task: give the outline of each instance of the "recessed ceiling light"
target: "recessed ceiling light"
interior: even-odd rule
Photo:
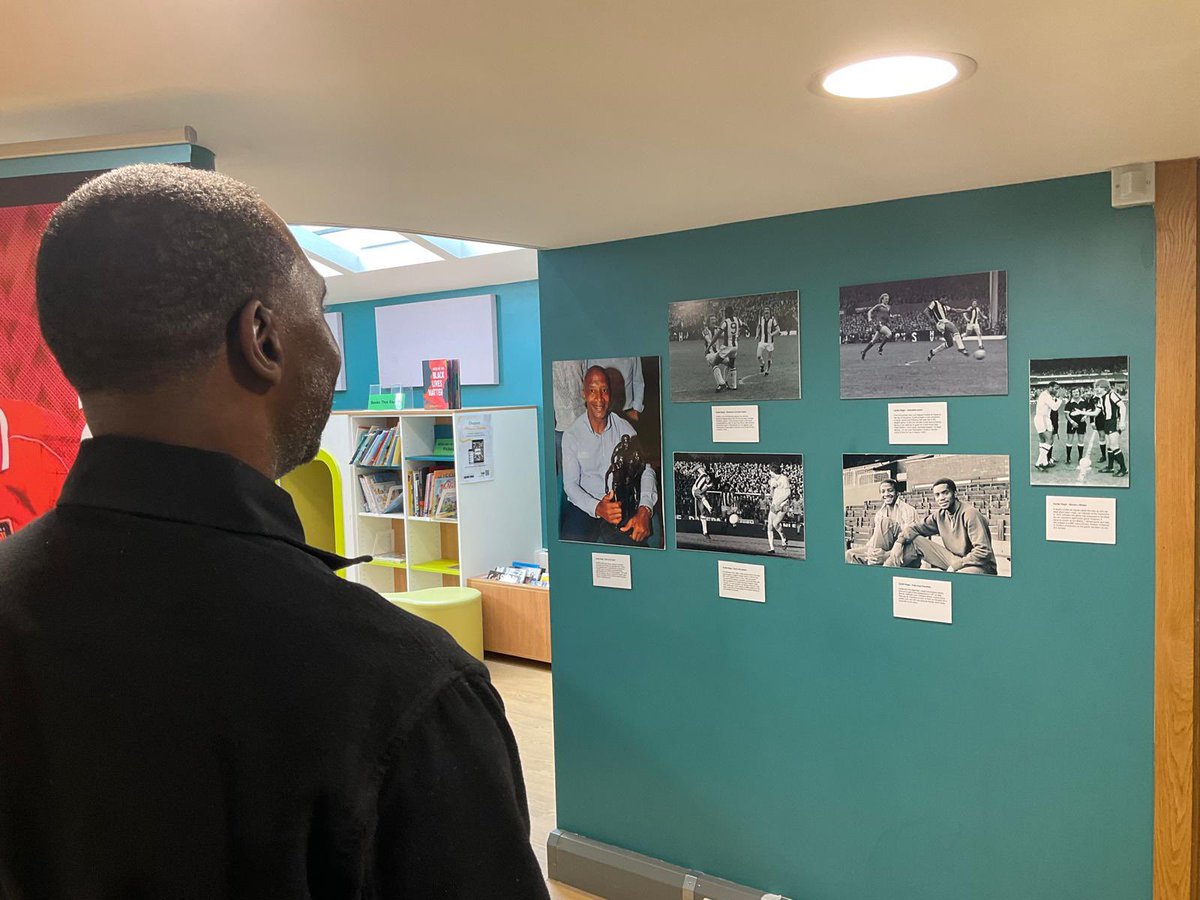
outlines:
[[[975,60],[960,54],[938,53],[896,55],[870,59],[822,71],[814,80],[813,87],[818,93],[853,99],[876,99],[896,97],[928,91],[965,79],[976,70]]]

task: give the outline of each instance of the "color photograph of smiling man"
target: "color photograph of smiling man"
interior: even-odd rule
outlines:
[[[580,409],[569,423],[564,420],[557,468],[560,486],[559,540],[661,549],[664,545],[661,493],[661,416],[660,361],[658,357],[603,358],[554,362],[552,371],[556,407]]]

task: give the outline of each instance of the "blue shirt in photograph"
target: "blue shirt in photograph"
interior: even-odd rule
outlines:
[[[562,449],[563,483],[569,502],[596,519],[596,506],[607,492],[606,475],[611,464],[613,450],[624,435],[636,436],[636,429],[628,422],[610,411],[607,416],[604,430],[599,435],[593,431],[586,413],[580,416],[563,432]],[[655,472],[652,466],[647,465],[641,479],[639,505],[654,510],[659,497]]]

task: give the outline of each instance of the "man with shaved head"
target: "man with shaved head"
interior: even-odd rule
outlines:
[[[83,443],[56,508],[0,544],[0,898],[546,898],[546,889],[528,841],[529,820],[516,746],[486,670],[442,631],[334,574],[353,562],[307,545],[291,497],[274,482],[317,454],[339,367],[339,352],[322,316],[324,285],[283,223],[249,187],[217,174],[166,165],[117,169],[82,186],[58,208],[45,231],[37,266],[38,313],[45,339],[80,396],[93,437]]]

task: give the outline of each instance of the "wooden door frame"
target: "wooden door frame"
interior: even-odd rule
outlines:
[[[1153,900],[1200,900],[1200,797],[1197,780],[1200,769],[1200,750],[1196,738],[1197,704],[1200,700],[1200,624],[1197,512],[1200,507],[1197,476],[1200,397],[1198,390],[1200,325],[1197,314],[1200,259],[1197,243],[1197,209],[1200,204],[1200,160],[1194,158],[1161,162],[1156,165],[1156,393],[1155,406],[1156,494],[1154,744]]]

